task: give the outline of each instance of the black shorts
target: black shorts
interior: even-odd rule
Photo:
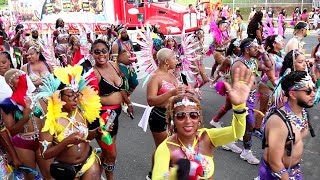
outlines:
[[[115,120],[114,118],[114,122],[112,123],[114,123],[112,132],[110,132],[110,134],[113,138],[114,135],[117,135],[119,125],[118,118],[121,113],[122,107],[121,109],[121,105],[119,108],[115,109],[113,109],[116,113],[117,114]],[[100,126],[99,119],[96,119],[94,122],[88,125],[89,130],[92,130]],[[100,110],[100,115],[101,115],[108,110]]]
[[[117,136],[119,124],[118,118],[120,115],[122,110],[121,105],[119,108],[115,109],[112,110],[115,111],[117,115],[116,116],[113,122],[113,127],[111,132],[110,133],[111,137],[115,136],[116,134]],[[101,110],[100,112],[100,116],[101,115],[108,110]]]
[[[149,125],[151,132],[162,132],[167,130],[166,115],[166,108],[162,108],[154,107],[150,113],[149,120]]]

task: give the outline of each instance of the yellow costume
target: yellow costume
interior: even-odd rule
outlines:
[[[245,132],[246,126],[246,120],[247,110],[245,113],[237,114],[233,113],[232,125],[227,127],[221,128],[215,128],[209,129],[203,128],[198,130],[199,134],[199,138],[206,133],[209,137],[213,146],[216,147],[230,143],[235,141],[243,136]],[[176,178],[176,168],[170,168],[170,151],[167,144],[169,144],[180,147],[181,145],[174,143],[169,141],[170,137],[169,136],[166,140],[159,145],[155,153],[154,162],[154,167],[152,173],[152,180],[162,180],[166,179],[175,180]],[[204,179],[211,178],[214,173],[214,162],[212,157],[201,155],[203,160],[201,163],[204,168],[206,172],[206,177],[200,177],[200,179]],[[233,104],[233,110],[238,110],[247,109],[245,103],[235,106]],[[195,147],[198,142],[196,139],[192,147]]]
[[[98,118],[100,118],[100,111],[101,107],[100,98],[97,92],[87,85],[88,82],[81,75],[83,69],[82,66],[69,66],[65,68],[56,68],[54,71],[54,75],[58,78],[54,78],[52,74],[47,78],[43,79],[43,86],[40,86],[41,91],[36,98],[46,98],[48,101],[47,111],[45,124],[41,131],[44,132],[48,132],[53,135],[55,140],[55,144],[62,142],[66,138],[77,131],[83,132],[85,139],[89,134],[87,126],[87,122],[91,123]],[[68,115],[66,112],[62,112],[62,108],[65,103],[61,100],[60,96],[61,90],[59,90],[58,89],[61,83],[65,84],[66,86],[63,90],[69,89],[76,93],[80,93],[78,97],[80,102],[77,109],[72,117],[68,117]],[[99,159],[96,155],[96,151],[94,150],[83,165],[81,169],[77,174],[76,177],[82,176],[91,166],[95,161]],[[61,125],[56,121],[62,118],[67,119],[69,122],[67,126],[65,127]],[[44,141],[40,142],[44,148],[43,153],[45,152],[51,142]],[[75,118],[78,113],[84,121],[84,123],[78,121],[77,122]],[[67,146],[69,147],[73,146],[72,144]]]

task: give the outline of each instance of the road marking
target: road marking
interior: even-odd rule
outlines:
[[[139,107],[143,108],[147,108],[149,106],[141,104],[132,102],[133,105]]]

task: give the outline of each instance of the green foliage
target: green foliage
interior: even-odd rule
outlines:
[[[8,0],[0,0],[0,5],[8,5]]]
[[[176,0],[177,3],[187,6],[190,4],[196,5],[195,4],[196,0]]]

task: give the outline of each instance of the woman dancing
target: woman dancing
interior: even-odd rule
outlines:
[[[233,115],[232,126],[224,128],[216,128],[210,129],[202,128],[203,124],[202,114],[200,102],[192,96],[185,93],[180,94],[171,99],[171,100],[168,104],[168,110],[166,114],[166,119],[169,125],[172,135],[165,139],[158,147],[155,154],[155,161],[152,176],[152,180],[160,180],[175,177],[177,170],[179,173],[179,168],[175,170],[176,166],[175,166],[179,159],[187,159],[200,165],[204,169],[194,176],[203,179],[213,179],[214,170],[213,151],[216,147],[232,142],[244,135],[246,123],[245,117],[247,114],[245,103],[251,88],[254,82],[254,76],[251,75],[249,70],[238,68],[233,76],[232,85],[226,84],[227,89],[229,93],[230,100],[233,105],[234,114]],[[174,166],[175,168],[169,169]]]
[[[77,65],[73,67],[71,66],[64,68],[57,68],[53,71],[55,76],[51,75],[43,80],[44,86],[40,86],[42,91],[39,98],[45,97],[48,103],[45,123],[40,135],[41,156],[45,159],[49,159],[54,158],[54,162],[50,165],[50,172],[52,177],[57,180],[68,179],[101,179],[101,173],[97,153],[97,149],[93,150],[89,143],[93,139],[100,134],[101,129],[97,128],[93,130],[89,131],[88,127],[88,123],[92,123],[97,118],[99,118],[99,111],[101,107],[100,99],[96,92],[91,87],[86,86],[87,82],[81,75],[82,71],[82,67]]]

